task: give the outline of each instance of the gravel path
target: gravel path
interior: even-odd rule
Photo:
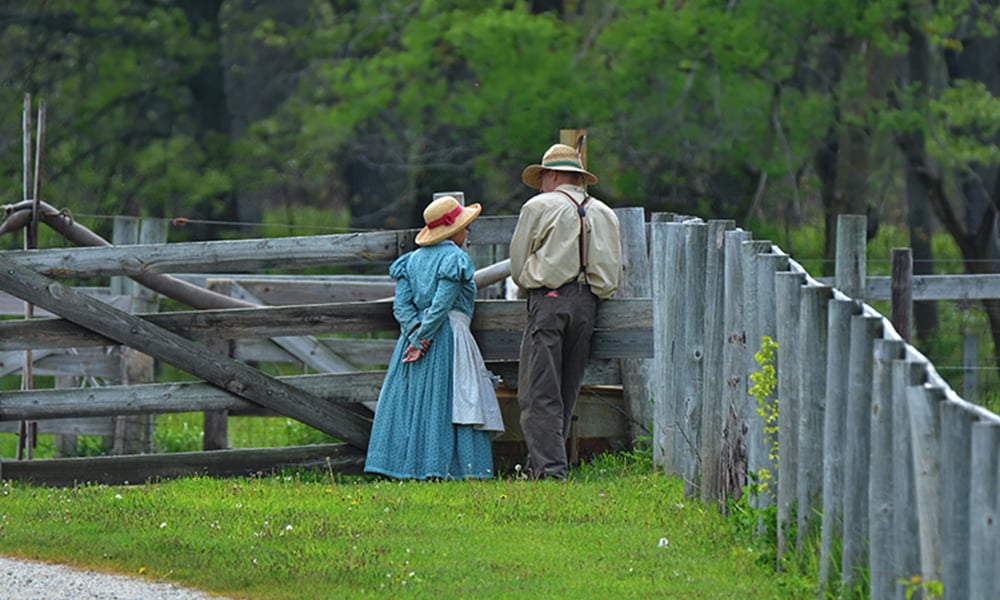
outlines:
[[[5,600],[65,600],[69,599],[130,600],[206,600],[212,598],[221,598],[201,591],[183,588],[172,584],[152,583],[139,578],[99,573],[94,571],[74,569],[60,565],[12,559],[0,557],[0,596]]]

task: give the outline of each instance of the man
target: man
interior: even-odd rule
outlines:
[[[521,412],[520,423],[528,448],[528,475],[533,478],[565,479],[568,469],[566,446],[573,412],[590,349],[598,302],[611,297],[618,287],[621,269],[621,247],[618,218],[607,205],[587,193],[585,185],[598,183],[597,177],[583,168],[579,153],[569,145],[555,144],[546,151],[540,163],[528,166],[522,173],[522,182],[541,191],[522,206],[510,247],[511,277],[516,284],[527,291],[527,323],[521,343],[518,382],[518,400]]]

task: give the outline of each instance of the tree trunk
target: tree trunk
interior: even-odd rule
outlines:
[[[191,115],[194,125],[194,135],[205,156],[203,171],[231,172],[231,136],[232,120],[228,105],[225,83],[225,72],[222,61],[222,30],[220,20],[221,0],[179,0],[178,5],[187,17],[191,31],[198,35],[205,35],[209,52],[185,81],[192,98]],[[215,220],[234,221],[238,218],[236,194],[232,190],[222,193],[212,202],[205,203],[205,211],[211,211],[208,217]],[[196,233],[206,239],[221,237],[215,225],[204,225],[205,231]]]
[[[957,198],[951,198],[943,176],[928,156],[923,135],[911,132],[898,136],[897,140],[912,172],[920,182],[939,220],[958,245],[964,259],[967,272],[983,274],[1000,272],[1000,240],[997,229],[997,218],[1000,211],[997,195],[997,166],[971,164],[959,174],[960,193]],[[994,95],[1000,94],[1000,75],[995,66],[1000,57],[1000,41],[995,37],[972,36],[959,40],[961,51],[945,53],[945,59],[949,83],[962,80],[980,82]],[[904,33],[908,34],[911,41],[911,52],[919,56],[924,42],[921,33],[923,17],[914,9],[908,6],[909,11],[901,22]],[[996,350],[1000,341],[1000,300],[983,300],[983,306],[990,322],[991,334],[995,344],[994,363],[1000,371],[1000,355]],[[1000,144],[1000,136],[995,134],[988,138],[978,137],[978,143]],[[956,132],[969,137],[977,137],[977,131]],[[920,92],[926,97],[928,91],[925,83]],[[952,208],[960,204],[962,217]],[[920,76],[918,71],[911,76]]]
[[[928,275],[934,272],[932,244],[931,240],[933,232],[932,217],[927,192],[921,184],[912,164],[907,161],[906,168],[907,219],[909,230],[909,240],[913,255],[913,274],[918,275]],[[899,78],[904,84],[917,84],[921,90],[927,91],[930,84],[930,70],[931,60],[929,43],[923,29],[912,27],[908,22],[906,32],[910,40],[907,60],[900,65],[902,73]],[[914,329],[916,337],[921,343],[925,343],[937,332],[939,319],[936,303],[925,301],[913,303]],[[926,115],[926,95],[916,99],[922,113]]]

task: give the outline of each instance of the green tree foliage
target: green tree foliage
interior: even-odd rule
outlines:
[[[518,176],[566,128],[588,129],[591,166],[602,178],[594,192],[612,202],[717,217],[799,223],[845,212],[899,213],[901,162],[892,136],[921,131],[938,167],[960,172],[971,164],[992,164],[996,155],[995,82],[968,77],[945,80],[946,62],[995,37],[995,20],[979,6],[957,0],[916,8],[899,0],[817,2],[748,0],[739,2],[634,0],[514,3],[498,0],[294,0],[127,0],[0,2],[0,46],[5,54],[0,95],[9,110],[0,112],[3,188],[12,200],[21,197],[20,108],[24,92],[48,102],[43,198],[82,213],[183,216],[195,219],[260,220],[266,207],[309,205],[349,208],[355,227],[413,226],[432,191],[460,189],[495,213],[513,213],[528,194]],[[902,23],[930,39],[933,86],[906,83],[901,64],[915,37]]]
[[[10,201],[22,199],[22,95],[27,94],[46,103],[41,198],[78,213],[224,218],[233,212],[227,200],[234,187],[227,163],[228,123],[224,97],[211,97],[220,91],[211,85],[212,73],[219,68],[217,31],[206,8],[219,2],[98,1],[85,3],[57,0],[41,3],[4,2],[0,9],[0,47],[8,58],[2,68],[4,111],[0,111],[0,135],[5,140],[0,184]]]

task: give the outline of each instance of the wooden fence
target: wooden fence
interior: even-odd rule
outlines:
[[[332,455],[339,470],[356,470],[361,466],[371,414],[385,372],[376,369],[388,361],[398,328],[391,315],[392,284],[385,275],[312,277],[284,275],[218,275],[280,268],[284,272],[325,265],[376,267],[384,273],[389,261],[412,248],[416,230],[294,238],[181,244],[150,243],[113,246],[75,229],[66,237],[96,247],[4,253],[1,290],[62,318],[0,321],[0,350],[10,371],[19,366],[26,350],[32,352],[41,373],[80,376],[116,383],[115,372],[123,369],[121,345],[194,374],[201,381],[132,385],[107,385],[0,393],[0,423],[37,422],[47,431],[89,434],[108,430],[107,419],[146,416],[158,413],[204,411],[206,416],[205,448],[225,449],[225,414],[270,412],[290,416],[348,442],[324,449],[326,456],[311,448],[294,453],[287,449],[226,450],[222,455],[131,455],[83,459],[9,461],[0,465],[0,477],[48,483],[138,480],[190,472],[233,474],[304,464],[322,464]],[[601,438],[626,445],[631,431],[648,430],[648,387],[637,388],[648,378],[634,375],[652,356],[648,263],[642,208],[619,209],[623,229],[638,231],[627,246],[626,275],[620,298],[601,307],[591,363],[587,370],[576,439]],[[490,367],[504,378],[506,390],[516,389],[516,362],[524,315],[523,301],[479,300],[472,327]],[[134,315],[120,308],[121,300],[111,289],[71,288],[55,282],[55,277],[128,276],[200,310]],[[505,252],[516,217],[480,217],[470,251],[484,261],[493,261],[498,245]],[[290,378],[268,377],[246,363],[299,360],[316,374]],[[505,259],[476,271],[481,289],[510,273]],[[60,232],[68,226],[58,211],[46,210],[44,214]],[[516,418],[507,419],[512,434],[496,440],[499,446],[518,439]],[[627,401],[645,411],[630,425]],[[635,289],[645,298],[628,299]],[[70,357],[53,365],[54,357]]]
[[[871,598],[905,597],[901,580],[918,574],[926,581],[943,581],[946,597],[985,598],[1000,587],[1000,540],[995,525],[1000,493],[1000,417],[961,399],[917,350],[904,342],[887,321],[864,302],[864,218],[843,216],[838,231],[838,265],[834,286],[821,284],[778,248],[725,221],[709,221],[658,214],[645,224],[642,209],[619,209],[626,249],[625,281],[619,298],[602,304],[585,385],[621,386],[632,440],[650,426],[655,464],[683,480],[688,494],[718,505],[741,494],[751,474],[771,473],[770,487],[752,500],[757,507],[775,506],[778,514],[778,554],[819,546],[823,587],[868,587]],[[202,381],[0,393],[0,421],[199,411],[229,411],[265,406],[346,440],[348,444],[260,451],[223,450],[159,458],[158,476],[192,472],[241,473],[264,464],[325,464],[335,469],[358,468],[367,436],[365,405],[377,397],[382,371],[333,372],[285,378],[267,377],[241,361],[266,345],[269,352],[303,353],[290,337],[396,330],[388,302],[360,301],[229,308],[132,315],[53,281],[62,276],[128,276],[148,282],[165,273],[212,274],[372,262],[384,264],[413,247],[414,230],[300,238],[8,252],[0,257],[0,288],[63,318],[0,322],[0,352],[126,345],[192,372]],[[524,316],[523,300],[479,300],[472,328],[491,367],[515,388],[517,347]],[[152,473],[144,456],[2,462],[0,477],[48,480],[74,474],[77,480],[142,480]],[[776,388],[765,400],[777,408],[777,455],[771,453],[774,440],[750,390],[750,375],[761,369],[752,356],[765,335],[777,341]],[[385,345],[324,339],[319,344],[349,364],[365,353],[375,365],[385,356]],[[477,221],[475,243],[502,246],[509,240],[514,219],[494,217]],[[263,286],[239,285],[260,301]]]
[[[818,541],[822,586],[852,598],[859,589],[872,598],[905,598],[906,586],[899,582],[918,575],[923,582],[942,581],[946,598],[991,598],[1000,587],[1000,536],[996,527],[1000,486],[1000,417],[957,396],[923,355],[900,337],[888,320],[862,301],[866,281],[864,217],[842,216],[838,224],[837,274],[833,286],[821,284],[771,242],[754,240],[727,222],[653,222],[651,240],[654,310],[654,453],[667,472],[684,478],[688,490],[713,503],[737,493],[749,473],[770,473],[770,486],[753,501],[757,507],[774,506],[778,512],[778,555],[793,546],[808,552]],[[770,437],[755,398],[748,393],[749,375],[762,369],[753,358],[765,335],[776,341],[776,392],[764,401],[777,411],[777,428]]]

